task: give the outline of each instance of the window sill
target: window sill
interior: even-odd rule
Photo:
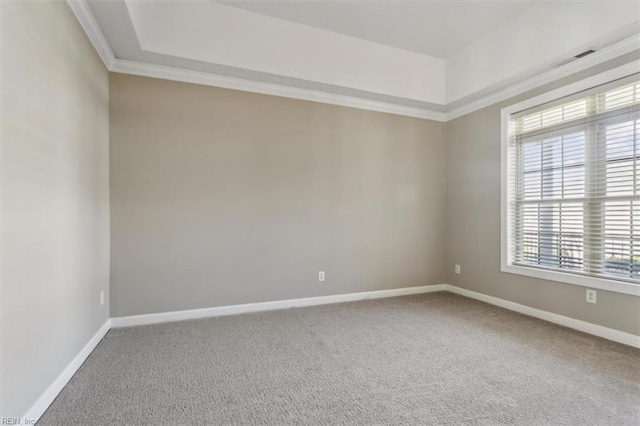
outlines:
[[[585,287],[604,290],[631,295],[640,297],[640,285],[619,281],[602,278],[591,277],[568,273],[516,265],[506,264],[508,265],[502,265],[501,270],[503,272],[521,275],[541,279],[565,283]]]

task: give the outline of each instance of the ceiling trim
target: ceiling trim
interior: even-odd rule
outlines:
[[[581,59],[547,71],[525,80],[515,83],[504,89],[495,92],[476,100],[451,110],[446,113],[446,121],[452,120],[491,105],[524,93],[559,79],[563,78],[626,54],[632,52],[640,47],[640,34],[638,34],[611,45]]]
[[[85,0],[67,0],[67,3],[75,15],[106,67],[110,70],[112,65],[115,61],[115,57],[111,48],[107,42],[101,30],[98,25]]]
[[[437,121],[445,122],[445,113],[436,111],[399,105],[390,103],[382,102],[312,90],[224,76],[203,72],[189,70],[166,66],[119,59],[115,59],[109,71],[117,73],[129,74],[197,84],[271,95],[336,105],[388,113]]]
[[[424,109],[313,90],[224,76],[174,67],[117,59],[113,53],[85,0],[66,0],[108,70],[112,72],[164,79],[291,98],[388,113],[443,122],[449,121],[563,78],[634,51],[640,47],[640,33],[598,51],[586,57],[539,74],[445,112]]]

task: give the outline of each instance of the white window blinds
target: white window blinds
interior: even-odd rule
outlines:
[[[508,164],[510,224],[513,228],[509,233],[512,264],[640,283],[640,77],[634,76],[557,101],[511,115]]]

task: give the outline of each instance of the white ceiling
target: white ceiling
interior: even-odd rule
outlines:
[[[72,0],[72,9],[78,9],[79,18],[111,71],[150,76],[377,110],[436,119],[453,110],[476,104],[483,98],[491,99],[502,90],[513,95],[512,87],[520,82],[522,87],[581,70],[628,53],[626,62],[640,58],[640,1],[546,0],[463,0],[438,1],[322,0],[249,1],[193,0]],[[568,63],[577,54],[588,49],[597,50],[593,55]]]
[[[346,35],[394,47],[440,58],[449,57],[514,14],[523,10],[532,1],[516,0],[488,1],[471,0],[461,1],[452,0],[448,1],[400,1],[396,0],[378,1],[367,0],[351,1],[326,1],[300,0],[278,1],[234,0],[218,2],[227,5],[268,16],[335,32]]]

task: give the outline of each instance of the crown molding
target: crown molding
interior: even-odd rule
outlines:
[[[87,4],[86,0],[67,0],[67,4],[73,12],[79,22],[108,70],[111,70],[112,65],[115,61],[115,57],[111,48],[107,42],[104,36]]]
[[[640,49],[640,33],[609,46],[581,59],[547,71],[509,86],[446,112],[442,112],[361,98],[238,78],[225,76],[173,67],[139,62],[115,58],[113,53],[85,0],[67,0],[67,3],[80,23],[108,70],[114,72],[212,86],[336,105],[443,122],[449,121],[521,94],[634,51]]]
[[[430,110],[330,93],[238,78],[230,77],[178,68],[126,60],[116,58],[87,4],[86,0],[67,0],[67,3],[75,15],[108,70],[112,72],[136,75],[218,87],[264,94],[317,102],[380,112],[444,122],[446,117],[444,112]]]
[[[445,121],[449,121],[499,102],[503,101],[557,80],[587,69],[636,50],[640,49],[640,34],[637,34],[600,50],[579,60],[574,61],[562,66],[547,71],[530,78],[514,84],[504,89],[500,90],[447,112]]]
[[[445,113],[423,109],[335,94],[256,81],[230,77],[178,68],[119,59],[115,59],[110,69],[113,72],[205,85],[250,92],[284,97],[317,102],[407,116],[443,122],[445,118]]]

